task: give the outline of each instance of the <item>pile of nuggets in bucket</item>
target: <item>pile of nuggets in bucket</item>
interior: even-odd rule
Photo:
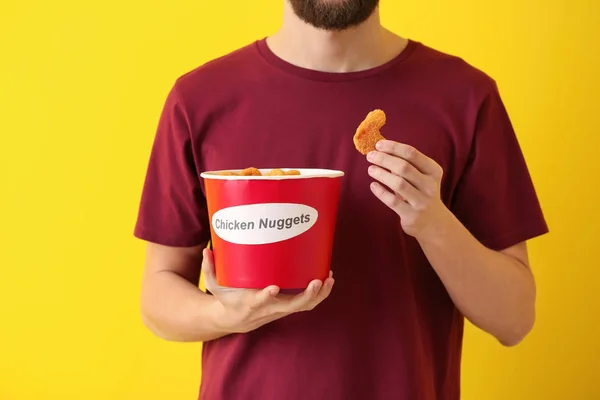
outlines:
[[[374,150],[377,142],[386,139],[381,135],[380,130],[386,122],[386,114],[381,110],[377,109],[370,112],[362,122],[357,129],[353,139],[355,147],[361,154],[365,155]],[[251,167],[238,172],[230,171],[223,171],[218,173],[219,175],[232,176],[273,176],[300,175],[299,170],[291,170],[285,171],[281,169],[273,169],[263,175],[259,169]]]
[[[300,172],[297,170],[292,170],[284,171],[280,169],[273,169],[265,174],[262,174],[261,171],[254,167],[250,167],[238,172],[231,171],[227,171],[219,172],[219,175],[232,176],[275,176],[296,175],[300,175]]]

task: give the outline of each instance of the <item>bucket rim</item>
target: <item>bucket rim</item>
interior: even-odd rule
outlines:
[[[306,168],[279,168],[284,171],[295,170],[300,171],[300,175],[290,175],[270,176],[266,175],[258,176],[243,176],[219,175],[220,172],[239,172],[244,169],[230,169],[205,171],[200,174],[203,179],[226,180],[287,180],[300,179],[323,178],[338,178],[344,176],[344,172],[340,170],[328,169]],[[261,173],[264,174],[275,168],[258,168]]]

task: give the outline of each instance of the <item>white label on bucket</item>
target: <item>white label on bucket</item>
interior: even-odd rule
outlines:
[[[283,241],[298,236],[307,231],[316,223],[318,216],[318,211],[310,206],[291,203],[264,203],[258,204],[236,206],[222,209],[214,213],[212,219],[212,226],[215,233],[224,240],[232,243],[252,245],[273,243]]]

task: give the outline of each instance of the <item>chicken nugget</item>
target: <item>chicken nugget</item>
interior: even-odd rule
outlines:
[[[287,174],[283,171],[284,170],[279,169],[273,169],[266,174],[266,175],[271,176],[283,176]]]
[[[253,167],[249,167],[241,171],[240,174],[242,176],[262,176],[262,174],[258,169]]]
[[[301,175],[300,171],[296,170],[289,170],[284,173],[287,175]]]
[[[359,152],[364,155],[376,149],[375,145],[378,141],[386,139],[381,135],[380,130],[386,123],[386,114],[381,110],[377,109],[368,113],[368,114],[358,127],[353,138],[354,145]]]
[[[237,173],[230,171],[221,171],[217,173],[217,175],[226,176],[234,176],[238,175]]]

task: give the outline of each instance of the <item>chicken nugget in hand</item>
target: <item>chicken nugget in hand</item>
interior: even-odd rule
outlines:
[[[361,154],[365,155],[376,149],[376,143],[386,139],[381,135],[380,130],[386,123],[386,114],[381,110],[377,109],[368,113],[368,114],[358,127],[354,136],[353,141],[356,148]]]

